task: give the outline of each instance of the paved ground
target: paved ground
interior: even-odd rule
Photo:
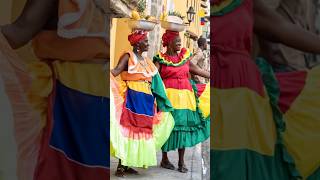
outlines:
[[[200,144],[195,147],[186,149],[185,156],[186,165],[190,172],[186,173],[181,173],[176,170],[169,170],[161,168],[159,166],[146,169],[135,169],[139,171],[140,175],[135,175],[127,176],[123,178],[119,178],[114,176],[114,173],[116,169],[118,161],[117,159],[111,158],[111,180],[210,180],[208,179],[202,178],[202,169],[203,171],[202,164],[203,164],[201,156],[201,144]],[[168,155],[172,163],[176,166],[177,166],[178,160],[178,153],[176,152],[169,152]],[[161,158],[161,152],[157,154],[158,162],[159,165]],[[204,147],[203,144],[202,147]]]
[[[210,137],[209,139],[202,143],[201,145],[202,161],[202,180],[210,180]]]

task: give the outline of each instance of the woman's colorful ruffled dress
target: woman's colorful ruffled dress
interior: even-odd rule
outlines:
[[[127,52],[130,56],[128,64],[128,71],[121,72],[121,80],[116,80],[111,74],[111,120],[110,130],[111,142],[111,154],[115,157],[121,159],[121,164],[125,166],[146,168],[150,166],[156,166],[157,164],[156,154],[169,136],[174,125],[172,114],[171,116],[172,106],[167,97],[163,83],[154,64],[147,58],[143,61],[137,59],[136,55],[132,52]]]
[[[180,148],[191,147],[206,140],[210,135],[210,84],[197,85],[190,81],[189,74],[189,65],[192,54],[188,49],[182,48],[178,57],[171,57],[162,53],[157,54],[153,59],[156,62],[160,62],[160,75],[164,82],[169,99],[174,109],[172,113],[175,123],[173,130],[167,142],[163,145],[162,150],[166,152]]]
[[[212,124],[211,151],[211,178],[216,179],[281,179],[281,180],[302,178],[307,179],[318,179],[320,162],[319,153],[320,149],[319,142],[320,123],[318,109],[320,105],[318,101],[319,97],[319,67],[307,72],[280,73],[274,74],[269,64],[260,57],[255,64],[251,56],[254,20],[253,13],[253,0],[232,0],[218,1],[214,0],[211,15],[212,29],[211,60],[213,72],[211,81],[213,86],[212,93],[213,102],[212,111],[215,118]]]

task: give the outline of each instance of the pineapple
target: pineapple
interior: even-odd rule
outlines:
[[[140,16],[138,12],[136,11],[132,11],[131,18],[132,16],[132,19],[136,20],[140,20]]]

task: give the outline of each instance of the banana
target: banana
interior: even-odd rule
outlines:
[[[149,21],[156,22],[157,20],[154,16],[150,16],[150,18],[149,16],[147,20]]]
[[[162,15],[161,13],[160,20],[162,21],[166,21],[168,14],[167,13],[163,13]]]

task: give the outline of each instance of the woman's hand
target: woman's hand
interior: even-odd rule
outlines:
[[[270,41],[282,43],[288,46],[304,51],[312,53],[316,53],[320,54],[320,37],[314,34],[309,32],[298,26],[287,21],[279,14],[275,11],[265,5],[263,1],[259,0],[254,0],[254,16],[255,20],[254,27],[255,32],[260,36]]]
[[[190,63],[190,70],[189,70],[191,74],[198,75],[202,77],[204,77],[210,79],[210,72],[205,71],[203,70],[199,67],[191,62]]]

